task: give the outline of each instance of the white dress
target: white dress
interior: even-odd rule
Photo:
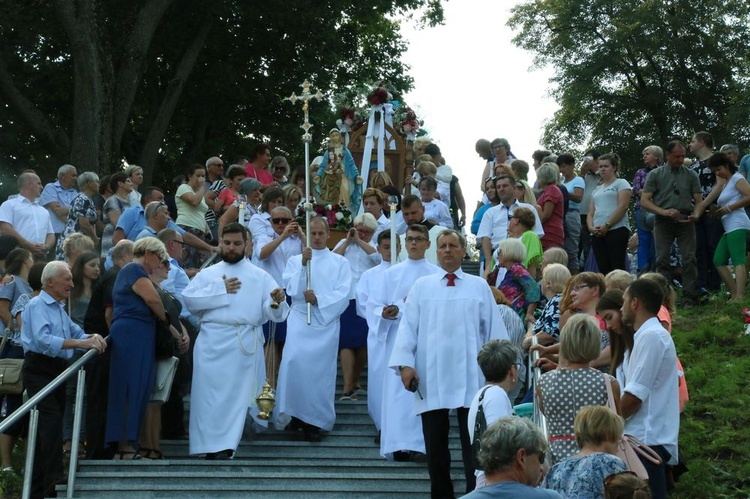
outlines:
[[[312,306],[311,325],[307,325],[307,305],[304,300],[304,292],[307,288],[306,269],[301,263],[301,255],[294,256],[288,262],[283,275],[283,279],[287,292],[292,298],[292,305],[287,324],[287,336],[279,372],[274,423],[279,428],[283,428],[295,417],[308,424],[330,431],[335,421],[334,401],[340,326],[339,317],[348,306],[351,283],[351,271],[347,259],[326,249],[314,250],[311,263],[311,287],[315,292],[317,304]]]
[[[190,417],[190,454],[217,452],[226,449],[236,449],[240,441],[249,407],[253,416],[258,415],[254,400],[261,391],[266,378],[264,361],[262,325],[269,320],[282,322],[290,311],[285,301],[276,309],[271,308],[273,300],[269,294],[278,286],[269,274],[244,259],[236,264],[221,262],[199,272],[181,294],[190,312],[199,318],[200,332],[194,346]],[[222,276],[239,278],[242,287],[234,294],[227,294]],[[258,420],[258,424],[265,425],[264,421]]]

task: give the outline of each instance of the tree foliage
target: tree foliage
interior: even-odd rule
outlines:
[[[718,144],[726,142],[750,145],[750,89],[748,85],[750,54],[750,4],[725,0],[646,0],[635,2],[623,0],[533,0],[515,6],[508,24],[517,32],[513,43],[535,54],[535,65],[554,67],[552,94],[561,107],[545,127],[543,143],[559,151],[583,144],[614,150],[637,164],[641,149],[650,143],[663,144],[673,138],[687,138],[698,129],[710,131]]]
[[[441,0],[373,0],[369,2],[318,0],[286,0],[278,3],[255,0],[77,0],[5,0],[0,5],[0,147],[3,152],[2,168],[8,172],[30,167],[49,173],[68,161],[81,169],[108,172],[125,160],[143,165],[147,178],[162,182],[189,164],[219,153],[229,160],[236,154],[247,154],[251,145],[260,140],[271,140],[273,147],[299,161],[301,145],[301,106],[282,101],[306,78],[328,97],[356,83],[386,79],[396,90],[407,91],[413,83],[400,57],[406,47],[398,31],[399,22],[418,13],[426,25],[442,22]],[[331,105],[311,105],[311,120],[320,135],[335,121]]]

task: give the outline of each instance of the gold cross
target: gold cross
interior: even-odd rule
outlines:
[[[300,85],[302,88],[302,93],[298,96],[293,92],[291,96],[283,99],[291,101],[293,104],[300,99],[303,103],[304,123],[300,126],[304,131],[302,138],[303,142],[309,143],[312,142],[312,137],[309,131],[312,126],[309,121],[309,115],[308,113],[309,107],[308,103],[313,97],[319,101],[323,98],[323,94],[319,90],[314,94],[311,93],[310,84],[307,79]]]

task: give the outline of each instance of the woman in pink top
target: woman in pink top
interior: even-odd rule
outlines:
[[[538,184],[543,191],[537,200],[537,207],[544,231],[544,235],[541,239],[543,249],[546,250],[552,247],[564,247],[564,199],[561,191],[557,184],[559,177],[559,170],[556,165],[549,163],[544,163],[536,172]]]

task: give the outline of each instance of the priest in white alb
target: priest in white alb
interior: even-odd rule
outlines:
[[[283,274],[283,281],[288,294],[292,297],[292,305],[287,324],[287,336],[278,378],[275,414],[275,425],[280,428],[303,429],[307,441],[320,441],[320,429],[331,431],[335,421],[334,402],[340,327],[339,318],[348,305],[351,285],[351,270],[348,261],[342,256],[332,253],[326,246],[328,238],[328,222],[322,218],[311,218],[310,223],[310,247],[305,248],[301,254],[290,258]],[[311,287],[307,286],[307,264],[311,265]],[[311,325],[307,323],[307,304],[311,304]]]
[[[440,268],[427,261],[425,255],[431,244],[427,227],[419,224],[410,225],[405,235],[406,250],[408,259],[393,266],[384,273],[383,284],[376,296],[374,312],[381,317],[380,326],[377,332],[377,341],[386,343],[383,364],[383,385],[380,452],[382,456],[400,461],[424,461],[425,449],[421,419],[414,410],[411,394],[403,389],[400,377],[392,369],[387,369],[405,307],[410,299],[409,292],[415,281],[421,277],[440,272]]]
[[[266,380],[263,345],[262,325],[270,320],[279,322],[285,319],[289,312],[284,292],[269,274],[253,265],[245,258],[244,251],[248,237],[247,230],[239,223],[230,223],[223,228],[220,238],[220,256],[223,261],[200,271],[182,293],[188,309],[200,320],[200,332],[194,346],[189,435],[190,454],[206,454],[206,460],[222,460],[232,458],[240,441],[248,411],[254,416],[258,414],[255,400]],[[267,422],[255,418],[263,426]]]
[[[465,254],[466,242],[461,234],[453,230],[445,230],[437,238],[437,254],[441,272],[420,278],[411,288],[388,366],[399,372],[404,389],[419,385],[412,398],[416,412],[421,415],[431,486],[431,497],[454,497],[453,485],[450,477],[449,423],[449,410],[457,409],[467,494],[475,488],[475,480],[472,453],[467,424],[468,412],[473,398],[484,382],[477,360],[478,351],[489,339],[508,339],[507,331],[497,308],[488,284],[484,279],[463,273],[461,263]]]

